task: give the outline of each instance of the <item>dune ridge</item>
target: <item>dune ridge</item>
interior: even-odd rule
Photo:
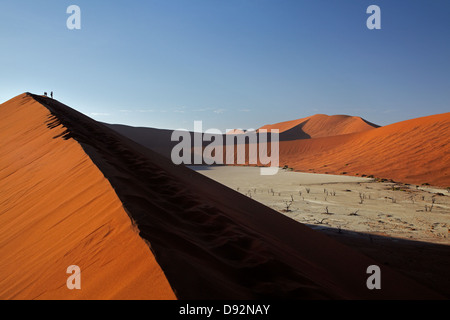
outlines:
[[[76,141],[65,137],[65,130],[46,108],[37,102],[30,95],[24,94],[0,105],[0,216],[0,299],[176,299],[174,294],[164,274],[136,229],[111,186]],[[78,265],[81,269],[81,290],[70,290],[65,286],[69,275],[65,272],[70,265]]]
[[[368,290],[366,286],[366,268],[376,262],[291,219],[183,166],[175,166],[162,156],[130,140],[101,124],[52,99],[31,95],[34,99],[47,108],[66,130],[62,133],[65,140],[76,140],[109,181],[132,219],[139,229],[141,237],[146,240],[178,298],[185,299],[214,299],[223,298],[242,299],[249,298],[358,299],[391,298],[396,299],[419,298],[443,298],[431,290],[381,265],[385,285],[383,290]]]
[[[299,171],[337,174],[364,175],[393,180],[405,183],[418,184],[428,184],[443,187],[450,187],[450,140],[450,113],[444,113],[400,122],[368,131],[330,137],[317,138],[308,140],[282,141],[280,145],[280,163]]]

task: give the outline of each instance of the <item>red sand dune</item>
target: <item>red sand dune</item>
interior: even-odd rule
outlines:
[[[378,127],[377,125],[370,123],[359,117],[343,115],[336,115],[330,116],[322,114],[318,114],[312,116],[296,120],[288,121],[270,125],[266,125],[257,130],[265,129],[267,130],[278,129],[280,133],[280,140],[291,140],[315,138],[333,136],[370,130]]]
[[[308,171],[322,173],[360,175],[373,175],[379,178],[385,178],[406,183],[418,184],[427,183],[438,186],[450,187],[450,113],[436,115],[405,121],[363,132],[331,137],[292,141],[285,141],[280,143],[280,164],[289,166],[299,171]]]
[[[379,263],[297,222],[183,166],[175,166],[166,158],[124,137],[103,125],[52,99],[25,93],[0,106],[0,242],[0,298],[19,298],[173,298],[173,294],[182,299],[253,298],[386,299],[443,298],[438,294]],[[67,291],[65,269],[73,263],[82,267],[82,291],[75,292]],[[374,264],[379,265],[382,273],[382,290],[368,290],[366,268]]]
[[[51,117],[49,110],[38,103],[30,96],[24,94],[0,105],[0,299],[174,299],[174,293],[148,247],[137,231],[110,184],[75,140],[62,138],[66,128],[57,125],[57,121]],[[81,290],[68,290],[66,286],[67,275],[66,270],[69,265],[78,265],[81,269]]]

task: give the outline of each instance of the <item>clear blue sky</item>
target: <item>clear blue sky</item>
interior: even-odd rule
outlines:
[[[256,128],[269,123],[295,119],[318,113],[356,115],[381,125],[427,115],[450,111],[450,0],[166,0],[126,1],[2,0],[0,14],[0,103],[26,91],[37,93],[54,91],[56,99],[100,121],[150,127],[192,129],[194,120],[203,120],[205,128]],[[371,3],[381,7],[382,30],[368,30],[366,9]],[[81,9],[81,30],[66,29],[67,7],[76,3]]]

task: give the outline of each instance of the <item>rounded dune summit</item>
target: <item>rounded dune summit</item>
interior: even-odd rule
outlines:
[[[323,114],[317,114],[310,117],[263,126],[259,130],[263,129],[268,130],[278,129],[280,133],[280,139],[283,140],[308,139],[340,135],[370,130],[379,127],[359,117],[344,115],[334,115],[330,116]]]

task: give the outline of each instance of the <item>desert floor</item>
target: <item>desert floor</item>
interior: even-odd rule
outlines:
[[[368,178],[293,172],[280,169],[277,175],[261,177],[259,167],[239,167],[221,166],[203,167],[197,166],[192,169],[250,197],[312,228],[320,231],[384,263],[404,272],[422,283],[430,285],[446,295],[450,295],[450,278],[447,273],[450,268],[450,193],[445,189],[395,183],[381,183]]]
[[[251,167],[236,167],[216,166],[214,167],[192,167],[193,169],[278,211],[301,223],[307,224],[314,228],[332,227],[342,231],[346,230],[428,242],[450,244],[450,194],[447,190],[425,186],[407,185],[392,183],[380,183],[368,178],[295,172],[279,170],[278,174],[270,176],[260,176],[259,168]]]

